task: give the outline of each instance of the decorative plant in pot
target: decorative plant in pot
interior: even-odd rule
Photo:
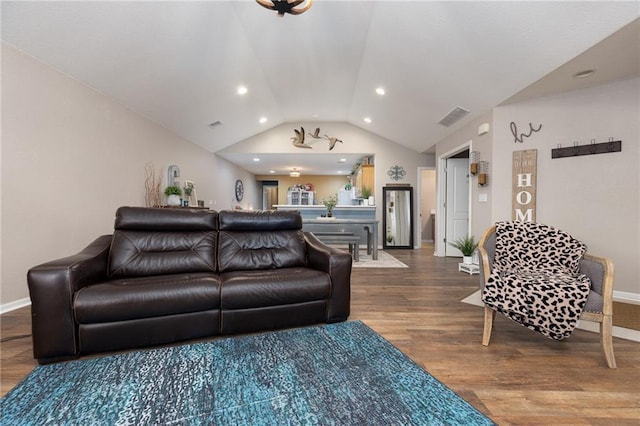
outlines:
[[[181,201],[180,197],[182,194],[182,190],[177,186],[167,186],[164,192],[167,197],[167,205],[172,206],[177,206],[181,205]]]
[[[327,217],[333,217],[332,212],[333,208],[337,205],[337,197],[333,195],[327,198],[323,198],[323,203],[324,205],[327,210]]]
[[[372,191],[369,187],[363,186],[361,189],[361,196],[364,201],[365,206],[366,205],[373,205],[373,201],[371,197],[372,193]]]
[[[472,256],[474,252],[478,246],[478,242],[476,242],[473,236],[465,236],[467,237],[460,238],[452,243],[449,244],[462,252],[463,256],[463,263],[468,264],[472,264]]]

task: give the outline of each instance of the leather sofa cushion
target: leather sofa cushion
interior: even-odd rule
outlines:
[[[269,270],[229,272],[221,275],[221,306],[222,310],[244,309],[292,304],[328,299],[331,294],[331,284],[329,275],[321,271],[300,267]]]
[[[282,268],[301,266],[306,266],[306,245],[302,231],[288,230],[290,231],[250,232],[221,231],[219,235],[218,266],[221,273],[233,271],[254,270]]]
[[[167,208],[161,209],[157,208],[135,207],[121,207],[117,210],[114,229],[119,230],[154,231],[216,231],[218,214],[212,210],[177,209]]]
[[[219,227],[218,268],[221,273],[233,271],[270,269],[302,266],[306,266],[306,244],[302,230],[302,218],[298,212],[290,211],[229,211],[219,212]]]
[[[217,275],[209,273],[197,273],[195,274],[177,274],[115,280],[85,287],[75,293],[74,309],[76,321],[81,324],[97,323],[155,317],[218,309],[220,305],[220,280]]]
[[[166,232],[126,231],[116,230],[114,232],[109,257],[109,276],[113,278],[133,277],[181,273],[216,272],[216,232]]]
[[[182,273],[216,272],[217,212],[207,210],[146,208],[140,207],[122,207],[117,210],[113,237],[109,257],[109,277],[117,278]]]
[[[302,217],[298,212],[292,211],[235,211],[229,210],[219,212],[219,229],[223,231],[265,231],[288,230],[298,230],[302,229]]]

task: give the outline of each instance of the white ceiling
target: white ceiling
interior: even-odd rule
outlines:
[[[573,88],[576,83],[562,66],[640,16],[639,2],[524,2],[346,1],[316,0],[310,10],[302,15],[279,17],[251,1],[116,2],[2,2],[2,40],[103,93],[135,111],[214,153],[282,123],[319,122],[347,122],[422,153],[452,132],[500,103]],[[625,37],[625,56],[637,75],[639,42],[636,22],[635,31]],[[464,119],[448,128],[437,123],[458,105],[471,111]],[[605,69],[622,67],[608,60],[599,63],[596,75],[607,76]],[[543,78],[557,69],[554,89],[549,89]],[[235,93],[238,85],[245,85],[249,91],[244,97]],[[374,93],[378,86],[386,88],[385,97]],[[224,124],[211,129],[208,124],[218,120]],[[264,125],[257,122],[261,116],[269,119]],[[583,60],[574,66],[592,66]],[[363,117],[371,117],[372,124],[364,123]],[[332,155],[326,162],[335,163]]]

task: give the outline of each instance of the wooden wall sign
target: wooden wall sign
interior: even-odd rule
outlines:
[[[512,174],[512,220],[516,221],[531,222],[536,221],[537,157],[537,149],[530,149],[532,150],[513,151]]]

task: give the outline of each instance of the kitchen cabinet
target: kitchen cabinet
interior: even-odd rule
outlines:
[[[375,194],[375,172],[374,165],[370,164],[363,164],[358,167],[354,174],[354,180],[353,185],[356,189],[357,197],[362,197],[362,188],[365,187],[369,189],[371,195]]]
[[[289,190],[287,196],[287,204],[292,205],[314,205],[314,191],[296,190]]]

